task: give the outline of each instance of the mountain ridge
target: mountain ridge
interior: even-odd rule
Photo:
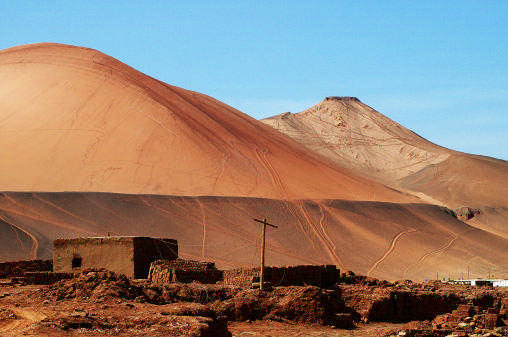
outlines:
[[[508,228],[498,215],[489,223],[489,213],[493,207],[504,213],[507,205],[508,195],[508,162],[500,159],[464,153],[446,148],[431,142],[366,105],[356,98],[328,97],[313,107],[295,114],[286,113],[263,119],[262,121],[340,165],[397,189],[420,196],[422,200],[437,204],[445,205],[453,209],[464,206],[482,209],[484,221],[490,224],[481,228],[490,228],[494,233],[508,236]]]

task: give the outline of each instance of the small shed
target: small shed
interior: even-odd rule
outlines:
[[[109,237],[94,237],[63,239],[58,239],[53,242],[53,272],[77,272],[89,268],[104,268],[114,272],[122,273],[131,278],[147,278],[151,262],[162,259],[171,260],[178,258],[178,245],[176,240],[170,239],[130,236],[113,236]]]

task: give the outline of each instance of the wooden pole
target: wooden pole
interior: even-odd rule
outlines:
[[[264,277],[265,257],[265,244],[266,228],[266,224],[267,223],[263,223],[262,232],[262,240],[261,257],[260,276],[260,290],[263,290]],[[266,222],[266,218],[265,221]]]
[[[263,288],[264,278],[265,258],[265,250],[266,240],[265,242],[266,234],[266,226],[268,225],[275,228],[279,228],[278,227],[269,223],[268,223],[266,218],[263,220],[256,219],[254,218],[253,220],[262,224],[263,225],[262,230],[262,238],[261,236],[262,241],[261,248],[261,253],[260,274],[260,290],[264,289]]]

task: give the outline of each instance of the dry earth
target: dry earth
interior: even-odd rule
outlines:
[[[174,336],[203,337],[251,336],[312,336],[319,337],[360,336],[386,336],[416,329],[427,329],[427,334],[409,335],[433,337],[444,336],[452,331],[465,331],[457,323],[468,320],[457,311],[458,306],[468,302],[484,316],[487,309],[491,312],[501,312],[498,323],[487,329],[483,327],[482,319],[477,319],[477,330],[483,333],[492,333],[496,326],[502,326],[508,309],[508,292],[497,289],[443,284],[439,282],[415,283],[408,281],[391,283],[349,273],[341,276],[339,284],[327,290],[314,287],[278,287],[265,291],[238,288],[224,285],[205,285],[197,283],[161,285],[139,280],[133,281],[122,275],[102,270],[86,270],[73,279],[63,280],[49,286],[36,286],[0,283],[0,336],[7,336],[126,336]],[[450,328],[432,327],[439,322],[453,322],[448,317],[452,311],[461,319]],[[501,336],[508,335],[508,328],[499,328],[505,333]]]

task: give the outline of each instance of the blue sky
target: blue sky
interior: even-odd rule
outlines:
[[[287,111],[298,112],[312,106],[327,96],[355,96],[379,111],[435,143],[461,151],[492,156],[508,160],[508,1],[241,1],[0,1],[0,49],[22,44],[40,42],[58,42],[94,48],[113,56],[147,74],[169,83],[211,95],[257,118],[265,117]]]

